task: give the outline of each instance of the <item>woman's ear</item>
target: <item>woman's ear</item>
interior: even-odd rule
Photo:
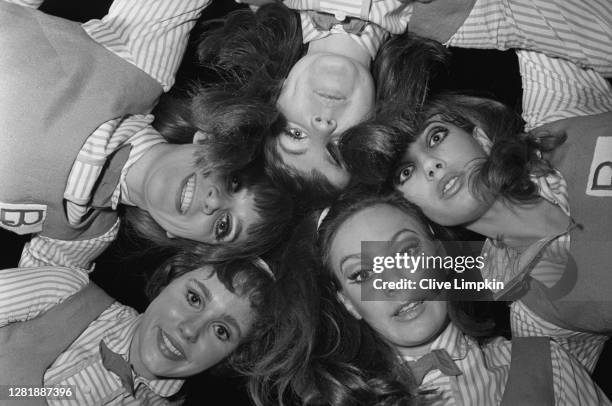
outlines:
[[[474,127],[473,133],[472,134],[474,138],[479,144],[483,149],[487,155],[489,155],[492,147],[492,142],[487,135],[483,129],[479,127]]]
[[[209,138],[208,134],[205,133],[201,131],[196,131],[193,138],[193,144],[198,144],[208,139]]]
[[[175,235],[167,231],[166,233],[167,237],[167,238],[171,239],[175,239],[176,237]]]
[[[351,301],[347,298],[340,292],[337,292],[337,297],[338,299],[344,306],[351,315],[357,319],[361,321],[362,317],[356,309]]]

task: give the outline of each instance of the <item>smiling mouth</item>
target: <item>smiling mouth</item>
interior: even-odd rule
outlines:
[[[189,209],[193,200],[195,185],[196,177],[194,173],[187,178],[183,181],[179,196],[177,205],[178,210],[181,214],[185,214]]]
[[[424,308],[424,303],[423,299],[418,301],[410,301],[398,307],[392,315],[394,317],[400,318],[404,320],[410,320],[415,318],[420,315]]]
[[[177,343],[168,335],[164,331],[160,329],[159,334],[158,340],[160,349],[163,355],[167,358],[174,360],[182,360],[186,358],[183,351]]]

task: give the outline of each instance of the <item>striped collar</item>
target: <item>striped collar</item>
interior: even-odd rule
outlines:
[[[105,343],[109,349],[123,357],[126,361],[129,360],[129,348],[132,340],[136,333],[137,328],[143,316],[139,314],[137,317],[129,318],[108,331],[103,338]],[[134,386],[135,390],[141,384],[143,384],[156,394],[162,397],[168,397],[177,393],[181,388],[184,383],[184,379],[154,379],[150,380],[137,375],[132,368],[132,374],[134,381]]]
[[[433,341],[430,347],[430,351],[440,349],[446,350],[451,357],[455,361],[464,359],[468,355],[469,348],[472,344],[471,339],[459,330],[459,329],[453,322],[449,322],[447,326]],[[420,357],[403,356],[402,359],[409,361],[414,361],[419,359]]]

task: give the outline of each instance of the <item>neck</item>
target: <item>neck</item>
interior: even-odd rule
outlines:
[[[404,346],[396,346],[396,350],[397,349],[401,356],[406,356],[411,358],[418,359],[432,351],[431,347],[433,343],[447,328],[451,322],[448,318],[439,331],[438,331],[424,343],[419,345],[406,347]]]
[[[142,155],[128,170],[126,176],[125,183],[129,196],[131,202],[136,206],[142,209],[147,210],[143,194],[145,186],[152,164],[165,154],[168,148],[172,148],[171,144],[162,143],[153,146]]]
[[[339,33],[332,33],[331,35],[317,40],[311,41],[308,48],[308,54],[323,53],[328,53],[341,55],[355,60],[362,64],[369,69],[371,61],[371,58],[367,50],[347,34]]]
[[[513,203],[499,197],[481,218],[465,226],[469,229],[492,239],[502,238],[507,245],[518,247],[528,245],[543,238],[563,233],[567,228],[570,218],[558,207],[542,198],[532,203]]]
[[[401,356],[409,357],[415,359],[415,360],[420,358],[431,351],[431,342],[420,346],[410,347],[399,347],[397,348]]]

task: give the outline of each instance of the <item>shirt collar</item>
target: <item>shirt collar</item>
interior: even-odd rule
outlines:
[[[461,332],[457,326],[453,322],[449,322],[447,326],[443,331],[431,344],[431,350],[440,349],[446,350],[453,360],[459,360],[463,359],[467,356],[469,344],[469,341],[465,334]]]

